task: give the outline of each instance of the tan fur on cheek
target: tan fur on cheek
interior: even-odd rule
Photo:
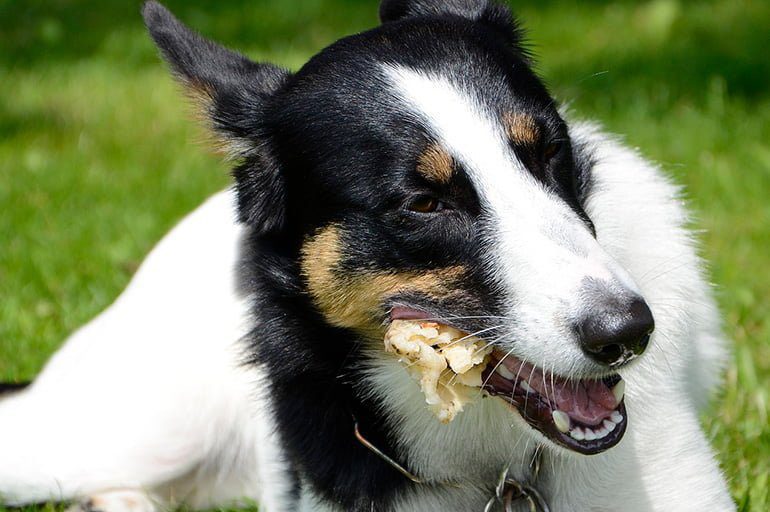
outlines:
[[[334,326],[364,330],[376,330],[380,324],[382,315],[381,306],[384,300],[398,293],[411,292],[421,293],[437,299],[444,298],[453,293],[453,285],[466,271],[461,265],[424,272],[373,272],[349,274],[339,269],[341,258],[341,234],[338,226],[330,225],[306,241],[302,248],[301,271],[306,280],[308,291],[314,303],[327,321]]]
[[[538,141],[540,134],[537,124],[533,118],[529,116],[521,114],[516,114],[508,112],[503,115],[503,123],[506,129],[507,134],[510,140],[517,144],[528,145],[534,144]]]
[[[339,277],[335,274],[335,270],[338,266],[341,258],[340,245],[341,241],[340,228],[333,224],[324,228],[304,242],[301,251],[300,267],[302,274],[306,281],[309,293],[318,307],[323,312],[334,307],[334,299],[339,292]]]
[[[452,157],[440,146],[436,144],[432,144],[419,156],[417,167],[417,171],[429,180],[443,184],[447,183],[451,180],[454,170],[454,163]]]

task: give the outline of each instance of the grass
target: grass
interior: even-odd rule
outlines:
[[[144,254],[182,215],[227,182],[227,168],[195,141],[202,138],[143,30],[136,3],[88,0],[0,1],[0,221],[0,380],[32,379],[67,334],[109,304],[125,286]],[[517,0],[514,9],[527,24],[542,74],[558,97],[569,102],[577,115],[597,119],[662,165],[688,192],[724,314],[725,330],[734,343],[734,355],[721,396],[703,420],[741,511],[770,510],[770,343],[770,61],[767,57],[770,4],[762,0],[676,0],[585,2]],[[247,0],[192,2],[167,2],[181,18],[208,35],[253,56],[295,69],[317,50],[341,36],[376,25],[376,3],[353,0]]]

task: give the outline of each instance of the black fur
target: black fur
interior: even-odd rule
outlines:
[[[415,17],[430,17],[453,16],[476,21],[478,23],[496,31],[508,40],[513,47],[523,54],[526,53],[522,47],[523,37],[523,31],[513,17],[508,8],[493,1],[485,0],[382,0],[380,7],[380,18],[383,23],[387,23]]]
[[[32,383],[28,382],[23,382],[19,383],[0,383],[0,397],[14,393],[18,392],[28,387]]]
[[[577,159],[567,129],[544,85],[530,69],[528,56],[521,45],[521,32],[506,8],[483,0],[385,0],[381,6],[382,27],[338,41],[313,58],[294,75],[265,64],[255,64],[194,34],[157,3],[149,2],[144,9],[146,24],[164,56],[184,85],[210,90],[210,114],[217,132],[250,145],[234,172],[242,220],[252,231],[245,243],[242,283],[258,297],[254,310],[258,323],[250,341],[254,364],[263,365],[269,375],[271,396],[283,445],[301,485],[309,485],[320,496],[347,511],[389,510],[394,500],[413,484],[356,441],[353,434],[354,417],[369,440],[386,452],[394,453],[388,420],[360,386],[366,363],[365,347],[382,341],[369,339],[358,330],[334,327],[312,301],[300,265],[302,245],[311,236],[332,223],[340,227],[343,253],[335,271],[348,276],[366,276],[378,272],[418,272],[455,266],[466,266],[461,294],[447,301],[412,292],[388,298],[372,316],[383,323],[393,303],[406,303],[439,316],[500,314],[498,284],[483,265],[478,242],[484,231],[481,206],[461,167],[449,185],[430,183],[413,171],[418,157],[432,141],[426,129],[401,107],[376,70],[384,62],[462,78],[485,93],[481,99],[492,113],[524,112],[535,120],[549,139],[538,146],[511,147],[536,178],[559,195],[588,221],[580,203],[587,181],[578,171],[588,172]],[[416,195],[435,195],[449,208],[428,215],[412,212],[406,207]],[[548,163],[541,158],[542,144],[551,140],[559,140],[559,151]],[[477,321],[465,320],[456,327],[470,331],[479,328]],[[497,87],[502,76],[506,87]]]

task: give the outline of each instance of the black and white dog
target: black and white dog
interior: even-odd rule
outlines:
[[[380,27],[337,41],[293,74],[271,65],[254,63],[193,33],[156,2],[144,5],[145,22],[161,52],[235,160],[233,189],[214,196],[160,241],[116,303],[73,335],[29,388],[0,400],[0,493],[5,504],[75,499],[77,508],[107,512],[150,511],[181,505],[199,509],[256,500],[261,511],[460,511],[549,509],[553,511],[733,510],[729,492],[698,421],[698,412],[718,378],[725,354],[717,313],[676,188],[653,166],[589,124],[568,121],[531,68],[519,28],[506,8],[484,0],[383,0]],[[485,394],[447,425],[435,420],[408,369],[383,349],[383,332],[394,318],[434,318],[493,343],[498,364],[485,372]]]

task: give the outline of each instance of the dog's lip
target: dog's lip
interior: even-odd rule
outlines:
[[[424,311],[414,308],[406,306],[394,306],[390,312],[390,320],[426,320],[430,318],[430,315]]]
[[[497,352],[483,374],[484,389],[491,394],[501,398],[519,413],[528,424],[554,443],[575,452],[588,455],[602,452],[616,445],[623,438],[628,422],[623,396],[614,395],[616,389],[622,395],[622,389],[616,386],[623,381],[617,374],[602,378],[575,380],[574,391],[565,385],[565,379],[557,377],[551,382],[534,366],[510,355],[502,359]],[[574,407],[570,404],[577,394],[578,387],[583,392],[585,403],[581,406]],[[594,410],[591,411],[585,394],[587,389],[603,404],[590,404]],[[557,428],[556,419],[561,413],[562,429]],[[605,392],[613,394],[609,396],[602,396]],[[502,372],[497,369],[504,365]],[[587,410],[583,415],[580,409]],[[513,377],[510,370],[517,374]],[[565,433],[564,421],[567,425]],[[603,436],[598,438],[597,432]]]

